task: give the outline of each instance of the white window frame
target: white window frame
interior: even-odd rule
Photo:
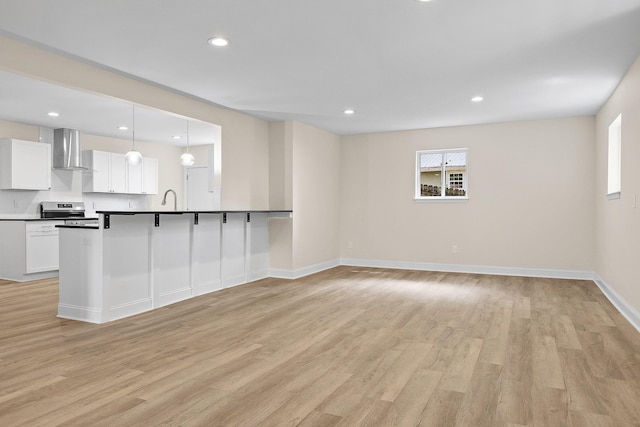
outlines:
[[[469,199],[469,160],[468,162],[469,154],[467,148],[459,148],[455,149],[423,150],[416,151],[415,181],[414,190],[414,200],[421,202],[444,201],[465,201]],[[463,187],[465,191],[465,196],[447,196],[445,192],[448,179],[446,174],[447,172],[445,163],[443,161],[440,174],[441,180],[441,196],[421,196],[421,155],[426,154],[439,154],[444,155],[451,152],[464,152],[466,157],[465,171],[463,174]],[[460,172],[454,171],[448,173],[462,173]]]
[[[607,197],[609,200],[614,199],[619,199],[621,192],[621,166],[622,124],[622,114],[619,114],[610,125],[608,131],[608,156],[607,179]]]

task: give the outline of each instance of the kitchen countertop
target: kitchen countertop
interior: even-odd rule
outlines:
[[[227,210],[205,211],[178,211],[164,210],[156,211],[147,210],[143,211],[96,211],[97,214],[118,215],[126,215],[149,214],[167,214],[171,215],[190,214],[212,214],[235,213],[292,213],[292,210]]]
[[[53,221],[76,220],[98,220],[98,217],[85,217],[81,218],[75,217],[51,218],[29,217],[0,217],[0,221]]]

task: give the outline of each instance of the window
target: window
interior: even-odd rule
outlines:
[[[609,127],[608,144],[608,184],[607,193],[610,198],[619,198],[621,189],[621,115],[617,115],[619,116],[613,121]]]
[[[464,188],[463,183],[463,174],[461,173],[450,173],[449,176],[449,183],[448,187],[452,189],[462,189]]]
[[[436,199],[465,199],[468,197],[467,154],[467,149],[457,149],[453,150],[440,150],[418,151],[416,163],[416,179],[415,198],[423,200]]]

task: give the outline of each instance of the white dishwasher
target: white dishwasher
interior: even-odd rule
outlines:
[[[26,262],[25,269],[26,273],[34,273],[55,270],[59,270],[59,231],[55,225],[63,225],[64,221],[59,220],[57,221],[30,221],[25,224],[26,244]]]

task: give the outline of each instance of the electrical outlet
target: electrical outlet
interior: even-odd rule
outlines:
[[[20,200],[14,199],[13,202],[14,208],[21,208],[21,204]]]
[[[451,248],[451,252],[452,254],[456,254],[458,253],[458,249],[457,245],[452,245]]]
[[[347,244],[347,248],[349,249],[353,249],[353,242],[351,241],[350,240]]]

